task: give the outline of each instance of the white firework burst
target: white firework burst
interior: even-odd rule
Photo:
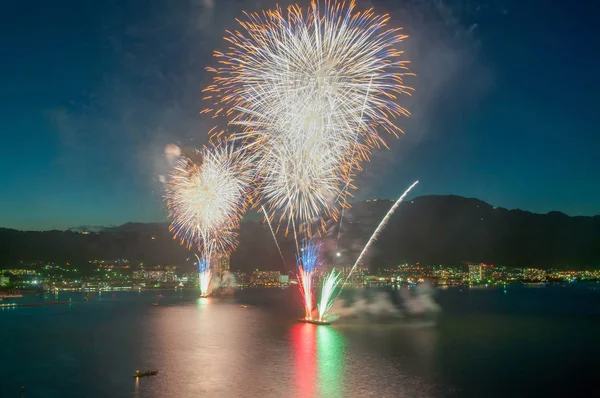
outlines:
[[[196,246],[208,256],[215,251],[229,252],[236,247],[236,230],[251,198],[250,191],[251,176],[250,161],[240,150],[235,149],[230,145],[221,145],[203,149],[198,152],[203,161],[198,165],[188,158],[183,158],[178,161],[168,183],[165,196],[171,220],[170,230],[188,247]]]
[[[397,103],[397,97],[412,91],[402,81],[408,73],[407,64],[397,46],[406,37],[397,29],[386,28],[390,16],[374,14],[373,10],[356,11],[354,1],[340,2],[326,0],[322,4],[315,0],[305,13],[300,6],[292,6],[285,11],[279,8],[258,14],[247,14],[240,31],[230,32],[226,39],[231,43],[227,53],[215,53],[220,64],[213,84],[205,90],[216,106],[207,110],[216,116],[227,114],[231,126],[238,126],[229,138],[244,142],[244,148],[258,154],[258,169],[263,179],[261,191],[271,212],[281,211],[283,218],[308,225],[315,217],[336,216],[338,206],[344,206],[347,189],[351,187],[352,175],[369,156],[371,150],[386,145],[380,131],[396,134],[401,131],[394,121],[398,115],[408,116],[408,112]]]

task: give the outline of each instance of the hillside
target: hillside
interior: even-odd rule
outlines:
[[[518,266],[524,265],[548,268],[600,267],[600,217],[570,217],[561,213],[536,214],[525,211],[496,208],[482,201],[455,196],[422,196],[402,204],[398,209],[364,261],[372,267],[383,267],[406,262],[428,264],[455,264],[468,261]],[[88,234],[72,231],[53,231],[37,232],[0,229],[0,267],[11,267],[19,261],[67,261],[77,264],[85,263],[91,259],[109,259],[126,258],[136,263],[157,264],[189,264],[190,252],[173,239],[166,224],[129,223]],[[331,260],[336,249],[340,252],[339,265],[352,263],[391,205],[392,201],[380,200],[355,203],[352,209],[345,211],[338,243],[339,223],[331,223],[330,229],[322,239],[323,253],[326,259]],[[286,258],[286,265],[282,261],[267,226],[256,221],[244,221],[239,232],[239,247],[231,258],[232,269],[250,270],[254,268],[292,270],[294,263],[294,244],[292,240],[281,235],[278,239]]]

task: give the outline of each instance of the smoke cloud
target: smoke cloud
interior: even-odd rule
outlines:
[[[371,322],[374,319],[413,317],[421,318],[434,316],[441,312],[441,307],[434,300],[434,290],[429,284],[423,283],[418,285],[413,289],[404,288],[400,289],[400,305],[395,304],[392,300],[393,296],[385,292],[377,292],[371,297],[366,297],[363,290],[362,296],[352,302],[344,299],[340,299],[335,302],[330,311],[329,320],[351,319],[367,319]]]

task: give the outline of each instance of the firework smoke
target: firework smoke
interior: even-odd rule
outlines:
[[[378,292],[368,298],[362,295],[352,302],[345,300],[336,300],[334,304],[329,311],[328,320],[336,320],[342,318],[400,318],[407,317],[414,320],[425,320],[434,321],[436,316],[441,312],[441,307],[434,301],[434,291],[430,284],[424,283],[420,283],[413,289],[403,288],[399,290],[400,296],[399,304],[394,304],[390,293],[382,292]]]

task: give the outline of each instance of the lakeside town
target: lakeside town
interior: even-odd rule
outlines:
[[[22,262],[12,267],[0,270],[0,291],[83,291],[194,288],[198,286],[198,274],[183,267],[171,265],[157,265],[147,266],[142,263],[134,264],[125,259],[109,260],[90,260],[84,271],[68,263],[42,262],[26,263]],[[374,272],[362,267],[356,267],[352,273],[350,266],[336,267],[340,272],[347,285],[358,286],[381,286],[408,285],[426,282],[436,286],[489,286],[519,283],[551,283],[585,281],[600,281],[600,270],[546,270],[528,267],[509,267],[479,263],[466,263],[458,266],[423,266],[419,264],[402,264],[392,268],[380,269]],[[221,258],[216,265],[214,275],[223,281],[240,287],[281,288],[298,283],[294,272],[284,273],[278,271],[255,269],[250,272],[230,271],[228,258]],[[325,272],[316,272],[315,283],[319,284],[325,276]]]

